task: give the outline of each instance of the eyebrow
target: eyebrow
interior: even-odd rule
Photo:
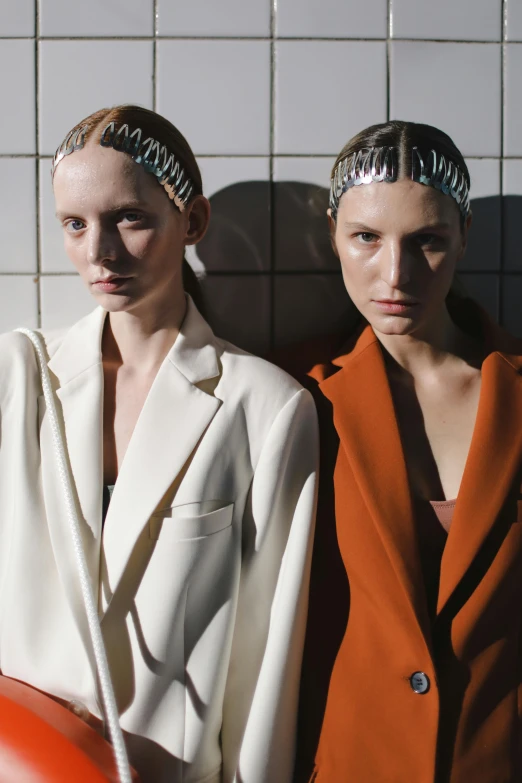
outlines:
[[[116,214],[124,211],[128,211],[135,209],[145,210],[147,205],[142,201],[137,200],[133,201],[128,201],[121,204],[117,205],[110,209],[106,211],[106,214]],[[55,214],[58,220],[62,220],[66,217],[70,216],[74,214],[74,210],[70,210],[65,212],[61,212],[57,211]]]
[[[416,235],[438,230],[448,230],[453,226],[447,222],[438,222],[440,223],[427,224],[410,233]],[[351,230],[356,230],[367,233],[380,233],[377,229],[371,227],[366,224],[358,222],[344,222],[344,228]]]
[[[370,228],[368,225],[362,223],[356,222],[345,222],[344,227],[351,230],[356,229],[368,233],[375,233],[375,229]]]

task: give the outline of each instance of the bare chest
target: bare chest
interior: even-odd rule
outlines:
[[[477,369],[465,382],[451,381],[424,388],[420,386],[414,389],[392,387],[392,391],[403,449],[410,482],[413,493],[428,500],[452,499],[457,497],[464,472],[476,422],[480,392],[480,373]]]
[[[117,371],[105,370],[104,375],[103,449],[104,465],[104,483],[111,484],[115,482],[140,414],[142,410],[155,377],[146,376],[142,377],[127,373],[121,368]]]

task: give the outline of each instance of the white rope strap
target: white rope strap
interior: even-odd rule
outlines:
[[[114,752],[120,783],[132,783],[132,778],[113,688],[108,662],[81,536],[81,531],[72,488],[72,479],[68,466],[65,446],[63,442],[55,400],[48,367],[40,336],[29,329],[21,328],[18,331],[27,336],[32,343],[38,360],[44,396],[51,429],[58,471],[63,490],[65,505],[77,563],[82,593],[95,659],[105,715]]]

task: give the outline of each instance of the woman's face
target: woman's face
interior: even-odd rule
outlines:
[[[374,183],[353,187],[341,196],[336,222],[329,218],[333,246],[340,260],[346,289],[354,304],[376,331],[388,335],[401,335],[417,333],[434,324],[445,306],[445,298],[451,285],[456,265],[464,253],[470,217],[462,230],[459,209],[454,199],[430,187],[405,179],[392,183]]]
[[[205,233],[209,215],[208,201],[202,196],[196,197],[182,214],[175,207],[155,178],[124,153],[89,142],[84,148],[69,155],[60,162],[54,176],[54,191],[57,216],[63,227],[65,249],[72,262],[98,303],[111,312],[130,311],[143,305],[157,307],[164,301],[173,301],[182,290],[181,264],[185,245],[199,241]]]

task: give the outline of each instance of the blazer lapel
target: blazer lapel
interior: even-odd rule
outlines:
[[[482,383],[476,422],[452,523],[442,562],[438,607],[438,615],[442,612],[454,592],[476,558],[482,546],[492,531],[522,463],[522,379],[519,373],[520,358],[496,352],[487,357],[482,366]]]
[[[416,621],[427,633],[428,621],[409,484],[400,436],[380,345],[369,325],[361,335],[353,351],[335,362],[343,365],[341,370],[321,383],[320,388],[333,405],[335,426],[366,505],[375,524]]]
[[[175,489],[174,484],[220,406],[221,400],[197,387],[204,381],[221,375],[213,334],[190,300],[188,312],[176,342],[160,368],[140,415],[121,466],[105,522],[103,537],[103,548],[109,591],[113,595],[122,577],[137,540],[155,509],[170,489],[172,495]]]
[[[219,357],[212,332],[189,298],[187,313],[176,342],[166,358],[154,382],[138,421],[122,465],[105,524],[103,545],[111,593],[119,582],[137,539],[152,513],[183,468],[221,404],[220,399],[198,388],[203,382],[220,375]],[[103,468],[102,412],[103,404],[103,373],[101,351],[101,339],[106,312],[99,308],[68,331],[55,352],[53,339],[48,339],[49,367],[56,378],[56,391],[65,424],[66,443],[77,496],[85,550],[95,594],[99,591]],[[92,661],[91,643],[61,489],[57,475],[51,435],[45,411],[45,402],[40,398],[41,420],[42,482],[48,516],[49,529],[58,571],[78,629]]]
[[[98,583],[99,546],[101,527],[102,427],[101,412],[103,385],[100,344],[105,312],[99,308],[70,329],[49,361],[49,367],[56,380],[56,392],[58,400],[58,412],[62,414],[67,450],[75,489],[85,552],[95,591]],[[93,663],[90,639],[76,563],[66,512],[63,493],[58,476],[51,433],[45,410],[45,402],[42,396],[39,401],[41,421],[41,447],[42,483],[45,500],[49,530],[57,567],[64,590],[81,637]],[[47,342],[52,353],[52,339]]]

